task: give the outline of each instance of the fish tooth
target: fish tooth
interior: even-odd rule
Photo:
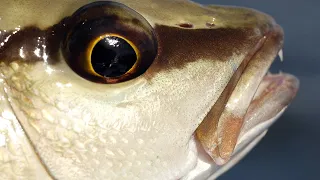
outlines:
[[[283,50],[281,49],[278,54],[278,55],[280,58],[281,62],[283,62]]]

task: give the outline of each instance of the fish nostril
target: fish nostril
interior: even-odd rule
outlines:
[[[216,25],[212,22],[207,22],[206,25],[208,28],[214,28]]]
[[[192,28],[195,26],[193,24],[189,23],[182,23],[178,24],[179,27],[186,28]]]

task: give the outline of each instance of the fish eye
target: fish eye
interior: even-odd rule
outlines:
[[[123,38],[116,35],[107,35],[100,37],[89,46],[88,52],[87,56],[91,63],[89,65],[91,69],[92,73],[97,74],[97,76],[108,77],[112,78],[121,76],[133,69],[135,64],[137,64],[140,58],[138,54],[140,52],[136,50],[135,45]]]
[[[151,65],[157,54],[157,41],[151,26],[142,16],[135,11],[124,5],[116,2],[106,1],[102,1],[89,4],[82,7],[73,14],[67,21],[68,31],[63,42],[62,51],[67,63],[73,71],[82,77],[93,82],[110,84],[124,82],[135,78],[143,74]]]

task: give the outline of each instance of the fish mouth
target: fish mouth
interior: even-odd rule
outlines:
[[[193,140],[196,141],[198,149],[198,159],[197,164],[193,170],[181,179],[199,179],[216,178],[234,165],[244,157],[262,138],[266,133],[269,127],[277,120],[297,94],[299,86],[299,80],[292,75],[286,73],[272,74],[268,70],[278,55],[283,61],[282,47],[283,43],[283,30],[279,25],[275,25],[260,41],[248,60],[244,60],[223,92],[195,132]]]

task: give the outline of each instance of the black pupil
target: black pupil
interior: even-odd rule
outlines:
[[[92,66],[96,73],[102,76],[107,77],[118,77],[123,75],[127,73],[133,66],[137,62],[137,57],[136,53],[132,47],[128,42],[121,38],[113,36],[108,36],[98,42],[93,49],[91,59]]]

